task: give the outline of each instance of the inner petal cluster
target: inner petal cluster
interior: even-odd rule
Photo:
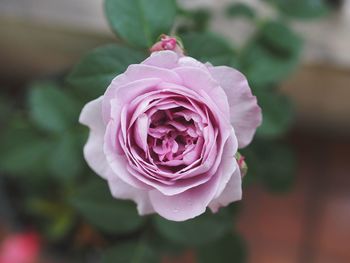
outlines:
[[[151,116],[149,131],[147,140],[151,155],[157,165],[170,167],[171,169],[176,170],[183,168],[192,163],[199,158],[201,149],[203,144],[203,140],[202,127],[201,123],[195,122],[191,117],[186,117],[185,110],[183,107],[176,107],[176,108],[157,111],[156,113]]]
[[[142,160],[147,162],[149,168],[148,172],[152,172],[156,169],[170,174],[186,172],[189,169],[200,165],[205,151],[204,146],[204,142],[206,139],[205,130],[209,128],[209,115],[208,111],[205,107],[190,99],[183,97],[167,95],[166,99],[161,97],[148,101],[148,105],[131,126],[133,130],[134,138],[135,142],[129,145],[134,153],[140,156]]]

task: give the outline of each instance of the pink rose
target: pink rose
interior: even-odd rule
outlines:
[[[156,212],[165,218],[176,221],[183,221],[204,213],[207,207],[216,212],[220,207],[225,206],[234,201],[240,200],[242,195],[240,170],[235,158],[238,148],[245,147],[251,141],[256,129],[261,123],[261,112],[244,76],[236,70],[226,66],[214,67],[209,64],[204,64],[190,57],[179,55],[175,52],[167,50],[156,52],[140,64],[130,65],[126,71],[114,79],[103,96],[85,105],[80,116],[80,122],[90,127],[90,135],[84,149],[85,160],[95,172],[108,181],[112,195],[116,198],[134,200],[137,204],[138,212],[142,215]]]

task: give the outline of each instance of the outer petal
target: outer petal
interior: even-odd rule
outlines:
[[[149,214],[155,212],[151,203],[148,195],[148,191],[132,187],[123,181],[110,170],[108,174],[108,184],[111,192],[114,198],[121,199],[133,200],[137,205],[138,214],[143,215]]]
[[[149,192],[151,202],[156,212],[165,218],[169,220],[178,221],[182,221],[190,219],[195,217],[205,212],[206,208],[213,197],[218,181],[218,177],[212,178],[212,180],[205,184],[195,187],[177,195],[169,196],[164,195],[160,192],[158,190],[154,190]]]
[[[214,213],[218,211],[220,207],[222,207],[226,206],[231,203],[242,199],[242,182],[240,170],[236,162],[236,168],[230,179],[226,185],[225,189],[222,192],[220,196],[210,202],[209,206],[210,208]]]
[[[140,64],[142,64],[164,68],[171,69],[177,66],[178,61],[179,57],[175,52],[168,50],[165,51],[153,52],[150,57],[149,57]]]
[[[88,140],[84,147],[84,155],[85,159],[92,170],[102,177],[106,179],[107,174],[109,167],[103,149],[104,140],[105,126],[103,122],[101,113],[102,109],[102,103],[103,95],[97,99],[90,102],[85,105],[80,115],[79,122],[89,127],[90,128],[90,132]]]
[[[207,66],[214,79],[216,79],[224,90],[228,98],[230,107],[231,122],[234,127],[240,148],[247,146],[251,141],[255,133],[257,127],[261,124],[262,118],[261,110],[257,103],[256,97],[253,96],[248,84],[247,79],[240,72],[229,67],[223,66],[215,67]]]
[[[204,70],[197,67],[190,67],[179,67],[174,70],[182,79],[184,86],[185,86],[195,91],[199,94],[203,96],[203,90],[207,94],[206,101],[213,101],[224,115],[227,119],[229,115],[229,106],[226,94],[218,84],[219,84],[210,74],[210,73]]]
[[[90,128],[90,133],[89,138],[84,148],[84,156],[89,166],[99,175],[105,179],[107,179],[112,194],[115,198],[124,199],[129,199],[134,200],[137,204],[137,208],[140,215],[148,214],[155,212],[150,202],[147,191],[133,187],[122,181],[113,171],[108,164],[103,150],[105,129],[106,128],[103,122],[101,113],[102,107],[101,105],[103,96],[86,104],[81,113],[79,121]]]

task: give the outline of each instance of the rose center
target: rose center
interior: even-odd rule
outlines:
[[[181,114],[182,106],[174,109],[157,111],[151,118],[148,134],[147,141],[150,150],[150,154],[157,164],[180,168],[181,167],[189,164],[196,160],[200,154],[201,147],[198,147],[200,141],[202,141],[202,132],[197,123],[192,119],[185,118],[184,114]]]

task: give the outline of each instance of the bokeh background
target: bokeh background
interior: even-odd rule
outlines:
[[[328,11],[324,14],[307,19],[302,15],[290,22],[290,26],[304,40],[300,64],[293,72],[283,77],[278,87],[279,92],[289,97],[294,105],[294,120],[283,138],[294,149],[296,158],[295,177],[289,191],[269,191],[259,184],[252,184],[245,190],[241,211],[236,222],[238,230],[247,242],[249,263],[346,263],[350,262],[350,114],[350,0],[327,0]],[[36,79],[57,78],[66,74],[74,66],[85,53],[93,48],[115,40],[103,14],[102,0],[1,0],[0,6],[0,88],[5,91],[0,99],[19,106],[26,95],[26,87]],[[205,10],[210,13],[209,29],[224,36],[238,49],[242,48],[248,39],[254,35],[255,27],[245,9],[244,15],[227,15],[229,6],[238,2],[230,0],[179,0],[178,4],[186,10]],[[12,226],[10,212],[16,200],[16,188],[2,183],[3,190],[10,198],[0,197],[0,239],[8,235]],[[278,16],[275,8],[264,1],[248,0],[243,2],[251,7],[263,18],[272,18]],[[192,262],[193,256],[190,251],[176,262]],[[2,107],[0,115],[10,116],[9,108]],[[317,1],[310,1],[312,10],[318,10]],[[87,230],[81,232],[88,236],[95,235]],[[278,105],[273,108],[278,119]]]

